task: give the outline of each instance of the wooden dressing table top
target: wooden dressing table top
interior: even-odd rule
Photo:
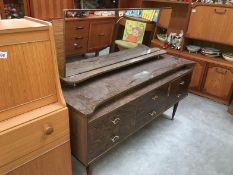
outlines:
[[[186,60],[167,55],[162,55],[158,57],[157,56],[145,58],[143,62],[129,65],[131,66],[122,68],[118,70],[112,71],[108,73],[98,77],[92,78],[82,83],[79,83],[77,87],[64,87],[63,91],[67,104],[72,107],[79,111],[83,114],[87,116],[93,115],[97,108],[106,104],[111,100],[119,96],[127,94],[127,92],[138,89],[143,85],[144,85],[162,77],[168,75],[185,67],[193,66],[194,62]],[[94,60],[99,61],[96,57]],[[132,49],[131,52],[135,52]]]

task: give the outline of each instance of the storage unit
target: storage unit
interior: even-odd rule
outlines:
[[[66,57],[75,56],[84,54],[88,52],[99,52],[100,50],[105,48],[111,45],[112,41],[115,23],[115,17],[102,17],[94,16],[90,15],[89,17],[85,18],[66,18],[64,28],[65,26],[65,47]]]
[[[49,175],[53,174],[66,175],[71,175],[71,164],[69,134],[69,126],[68,111],[61,91],[57,66],[53,32],[52,27],[50,23],[45,22],[31,18],[23,19],[0,20],[0,49],[1,53],[0,66],[0,100],[0,143],[1,147],[0,152],[0,174],[19,175],[24,174],[24,175],[38,174]]]

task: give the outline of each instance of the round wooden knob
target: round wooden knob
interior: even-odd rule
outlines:
[[[46,136],[47,135],[51,135],[54,131],[53,127],[49,126],[46,126],[44,130]]]

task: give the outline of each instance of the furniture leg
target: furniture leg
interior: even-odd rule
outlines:
[[[179,102],[175,104],[173,108],[173,111],[171,120],[174,120],[175,115],[177,110],[177,108],[179,104]]]
[[[101,51],[97,51],[96,53],[95,51],[95,55],[96,57],[99,56],[99,52]]]
[[[86,168],[86,175],[92,175],[90,166],[89,166],[87,167]]]

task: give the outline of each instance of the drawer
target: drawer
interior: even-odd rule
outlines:
[[[66,137],[67,135],[67,140],[69,140],[69,130],[68,111],[66,107],[64,109],[50,114],[33,121],[20,125],[15,128],[10,129],[0,133],[0,143],[1,147],[0,152],[0,167],[18,159],[31,153],[38,150],[43,149],[44,146],[50,144],[55,141],[62,137]],[[55,148],[58,145],[54,145]]]
[[[66,54],[67,56],[71,56],[83,54],[87,52],[87,45],[88,39],[86,38],[81,38],[73,37],[72,39],[66,40]]]
[[[88,127],[88,160],[90,161],[97,157],[126,137],[132,133],[133,133],[135,126],[135,106],[132,102],[132,104],[128,104],[114,111],[101,119],[99,119],[96,121],[91,122]]]
[[[186,96],[187,96],[188,92],[188,88],[191,80],[191,73],[189,73],[171,82],[169,87],[168,98],[167,106],[168,108],[171,107],[176,103]]]
[[[162,112],[166,110],[166,105],[168,89],[168,84],[164,85],[163,86],[156,89],[151,92],[148,93],[138,99],[138,103],[136,119],[136,128],[144,126],[146,123],[152,120],[156,117]]]
[[[88,21],[66,21],[65,26],[66,39],[67,38],[69,38],[73,36],[77,36],[88,37],[89,32],[89,28],[90,24]]]

